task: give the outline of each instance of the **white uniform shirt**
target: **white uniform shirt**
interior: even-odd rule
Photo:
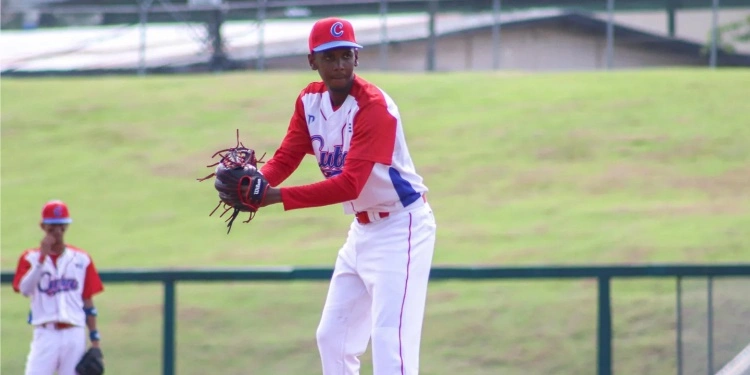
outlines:
[[[418,200],[428,190],[421,176],[417,174],[406,143],[398,107],[388,94],[376,86],[356,76],[349,96],[339,108],[332,108],[330,98],[325,85],[321,82],[312,83],[305,88],[300,96],[303,114],[297,114],[306,120],[307,129],[313,146],[313,151],[321,171],[326,178],[340,174],[346,158],[351,157],[373,161],[375,165],[358,198],[343,203],[345,213],[350,214],[362,211],[372,211],[389,212],[396,211]],[[360,151],[358,155],[348,155],[355,131],[359,133]],[[367,117],[357,116],[361,113],[366,113]]]
[[[68,245],[65,250],[57,258],[55,263],[50,256],[45,257],[43,264],[38,264],[41,253],[38,249],[27,250],[21,256],[13,284],[14,290],[30,298],[30,311],[29,324],[37,325],[49,322],[61,322],[81,326],[85,326],[86,318],[83,308],[83,300],[103,290],[100,278],[89,255],[82,250]]]

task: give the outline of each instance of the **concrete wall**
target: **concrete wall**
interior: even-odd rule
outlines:
[[[503,69],[531,71],[552,71],[606,69],[605,51],[606,43],[605,35],[594,35],[560,24],[546,24],[501,29],[502,46],[501,65]],[[440,38],[437,44],[436,69],[440,71],[479,70],[492,70],[493,53],[491,32],[486,30]],[[622,37],[615,37],[614,68],[623,68],[698,65],[706,64],[699,56],[686,56],[655,48],[648,48]],[[421,71],[426,69],[427,41],[417,41],[391,44],[388,48],[387,69],[397,71]],[[271,69],[303,69],[308,66],[303,56],[267,59],[267,66]],[[381,69],[380,50],[377,46],[360,50],[360,69]]]

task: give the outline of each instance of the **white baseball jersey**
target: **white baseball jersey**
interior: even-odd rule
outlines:
[[[375,165],[363,189],[357,198],[343,203],[345,213],[349,214],[364,211],[395,212],[418,200],[428,190],[421,176],[416,173],[406,142],[398,107],[388,94],[378,87],[356,76],[349,96],[339,108],[334,109],[325,85],[321,82],[310,83],[301,94],[302,109],[298,106],[297,111],[305,111],[299,117],[306,119],[308,133],[312,142],[312,147],[322,173],[327,178],[340,174],[347,157],[358,158],[374,161]],[[348,155],[352,142],[359,142],[359,155]],[[357,135],[353,137],[355,125]]]
[[[30,298],[30,311],[29,324],[36,325],[51,322],[69,323],[78,326],[85,326],[86,318],[83,308],[83,300],[103,290],[100,278],[89,255],[82,250],[68,245],[65,250],[57,257],[47,256],[42,264],[39,264],[41,253],[38,249],[27,250],[22,255],[19,262],[13,285],[15,290]]]

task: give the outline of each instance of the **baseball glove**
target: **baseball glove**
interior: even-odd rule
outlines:
[[[103,356],[102,351],[97,347],[91,347],[85,352],[83,356],[79,361],[75,369],[78,375],[100,375],[104,373],[104,369]]]
[[[219,156],[219,161],[206,167],[215,167],[214,172],[203,178],[199,178],[198,181],[203,181],[215,176],[214,186],[219,196],[220,202],[208,216],[212,215],[223,205],[224,211],[219,217],[223,217],[228,211],[233,210],[232,214],[226,219],[228,228],[227,235],[231,230],[232,224],[240,212],[249,212],[249,218],[242,223],[250,222],[261,205],[269,186],[267,181],[259,171],[257,167],[257,163],[261,163],[265,154],[258,160],[254,150],[246,147],[239,140],[239,133],[237,129],[237,143],[235,147],[219,150],[213,154],[212,158]]]

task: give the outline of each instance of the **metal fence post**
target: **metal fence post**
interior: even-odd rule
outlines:
[[[607,0],[607,9],[608,17],[607,15],[606,38],[606,63],[607,69],[613,69],[614,39],[614,4],[615,0]]]
[[[224,71],[227,67],[228,59],[225,50],[222,29],[225,19],[225,15],[220,6],[217,6],[210,11],[208,29],[210,39],[211,37],[212,53],[209,63],[211,71]]]
[[[598,336],[597,340],[598,358],[598,375],[612,375],[612,320],[611,305],[610,276],[598,276]]]
[[[683,327],[682,318],[682,277],[677,275],[676,290],[676,337],[677,375],[683,375],[683,358],[682,325]]]
[[[427,71],[434,71],[436,63],[435,64],[436,54],[436,38],[435,21],[438,5],[437,0],[430,0],[428,4],[429,22],[429,31],[427,51]]]
[[[671,38],[675,36],[675,29],[676,7],[677,9],[676,1],[678,0],[667,0],[667,14],[668,30],[668,34]]]
[[[716,68],[717,64],[718,44],[718,16],[719,0],[713,0],[712,5],[712,32],[710,54],[710,62],[709,62],[711,69]]]
[[[146,42],[147,29],[146,28],[147,25],[148,9],[151,5],[153,0],[141,0],[139,10],[140,37],[139,50],[139,56],[138,75],[141,76],[145,75],[146,69],[145,64]]]
[[[380,3],[379,13],[380,15],[380,48],[379,52],[380,56],[380,70],[388,70],[388,47],[387,24],[387,14],[388,0],[381,0]]]
[[[175,281],[170,279],[164,282],[164,310],[163,333],[163,375],[175,375],[175,322],[176,318],[175,297]]]
[[[501,33],[500,35],[501,22],[500,18],[501,12],[501,0],[493,0],[493,15],[492,34],[493,56],[493,69],[499,69],[501,62]]]
[[[707,361],[707,365],[708,375],[714,375],[714,352],[713,347],[714,343],[713,334],[713,277],[708,275],[707,282]]]
[[[264,37],[265,20],[266,16],[267,0],[258,0],[260,4],[259,3],[258,16],[258,44],[257,49],[256,70],[264,70],[265,66]]]

